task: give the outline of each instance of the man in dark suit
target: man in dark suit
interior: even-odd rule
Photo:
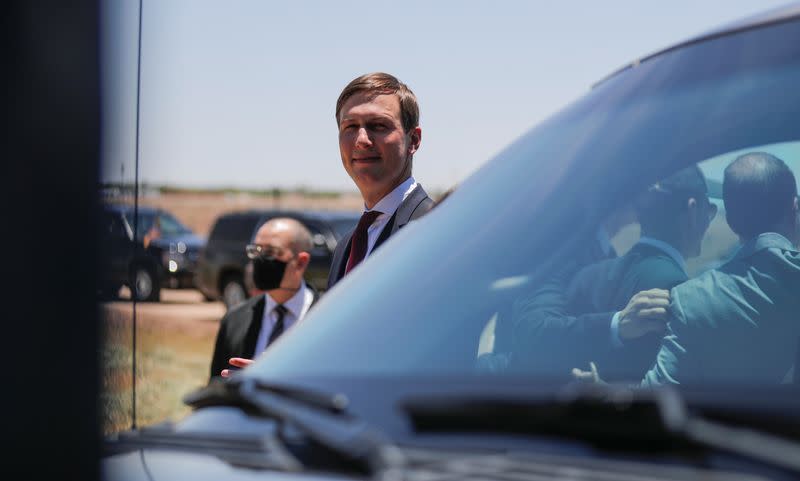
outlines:
[[[339,131],[339,146],[343,166],[361,193],[364,203],[364,213],[356,228],[339,242],[333,256],[328,282],[329,289],[368,255],[409,222],[425,214],[433,208],[434,202],[412,175],[412,157],[420,146],[422,133],[419,123],[419,108],[414,93],[394,76],[379,72],[364,75],[352,80],[341,92],[336,105],[336,118]]]
[[[274,218],[263,224],[257,231],[253,243],[247,246],[247,254],[253,265],[253,279],[255,286],[266,294],[253,297],[230,309],[220,322],[210,369],[210,379],[219,376],[227,377],[230,373],[229,363],[234,368],[244,367],[288,329],[303,318],[318,297],[317,292],[303,280],[303,276],[310,260],[310,255],[313,245],[310,233],[300,222],[290,218]]]
[[[753,152],[736,158],[724,171],[723,196],[728,225],[740,238],[741,246],[731,260],[722,266],[661,294],[670,302],[665,316],[669,319],[669,332],[662,340],[655,364],[642,380],[642,385],[681,384],[703,385],[711,381],[720,384],[772,385],[791,381],[790,370],[796,369],[800,335],[800,252],[797,247],[800,240],[800,211],[794,174],[782,160],[765,152]]]
[[[583,267],[603,261],[617,258],[617,253],[610,241],[621,229],[636,220],[633,208],[629,205],[625,205],[615,211],[605,219],[596,232],[583,249],[574,256],[572,265],[566,268],[564,272],[574,272]],[[492,339],[489,352],[479,352],[475,367],[477,372],[490,373],[500,372],[508,369],[514,347],[514,329],[512,315],[512,306],[503,306],[499,311],[495,313],[493,326],[487,327]],[[558,287],[563,290],[563,286]]]
[[[604,365],[604,372],[609,380],[639,379],[653,363],[665,326],[664,320],[650,321],[637,306],[636,293],[655,288],[668,289],[688,279],[684,258],[699,256],[702,239],[717,209],[707,198],[704,175],[695,165],[650,186],[637,202],[635,207],[641,230],[641,238],[625,255],[586,266],[574,274],[559,275],[531,296],[515,304],[515,361],[521,369],[536,369],[568,375],[573,367],[587,365],[591,361]]]

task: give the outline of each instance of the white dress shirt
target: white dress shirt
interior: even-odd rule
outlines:
[[[410,194],[416,188],[417,184],[412,175],[409,178],[399,185],[383,198],[371,209],[365,209],[365,211],[375,210],[382,213],[375,220],[367,229],[368,239],[366,255],[369,255],[373,249],[382,231],[401,204]]]
[[[284,333],[296,322],[304,318],[313,301],[313,293],[303,281],[297,292],[288,300],[283,305],[287,310],[283,320],[284,324]],[[278,316],[275,309],[279,304],[267,294],[264,294],[266,299],[266,303],[263,315],[261,328],[258,337],[255,348],[255,357],[265,349],[270,336],[277,322]]]

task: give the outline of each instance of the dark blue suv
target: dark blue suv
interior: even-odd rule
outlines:
[[[205,243],[205,239],[195,234],[171,214],[161,209],[138,206],[138,226],[134,222],[134,205],[109,204],[104,206],[101,219],[103,246],[100,293],[104,299],[113,299],[122,285],[128,286],[137,301],[159,301],[161,287],[178,288],[194,288],[194,275],[199,252]]]

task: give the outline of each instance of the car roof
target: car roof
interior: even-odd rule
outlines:
[[[698,35],[632,61],[593,84],[592,88],[596,87],[619,74],[653,58],[674,50],[693,44],[732,34],[773,24],[785,22],[800,18],[800,2],[795,2],[787,5],[778,7],[721,25]]]
[[[129,204],[104,204],[104,207],[106,210],[118,213],[129,213],[134,211],[134,206]],[[154,214],[162,210],[157,208],[139,205],[138,210],[140,214]]]
[[[330,221],[344,219],[356,219],[360,217],[360,212],[354,211],[335,211],[313,210],[261,209],[251,209],[247,210],[225,213],[221,217],[246,216],[264,216],[277,217],[284,216],[310,220],[315,220]]]

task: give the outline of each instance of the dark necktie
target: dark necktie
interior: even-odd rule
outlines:
[[[274,342],[284,331],[284,319],[285,315],[288,311],[286,307],[280,304],[273,309],[277,314],[277,320],[268,339],[267,346]]]
[[[368,237],[367,229],[375,220],[382,213],[378,211],[368,211],[363,213],[354,231],[351,241],[350,253],[344,274],[346,274],[359,263],[363,260],[367,253]]]

